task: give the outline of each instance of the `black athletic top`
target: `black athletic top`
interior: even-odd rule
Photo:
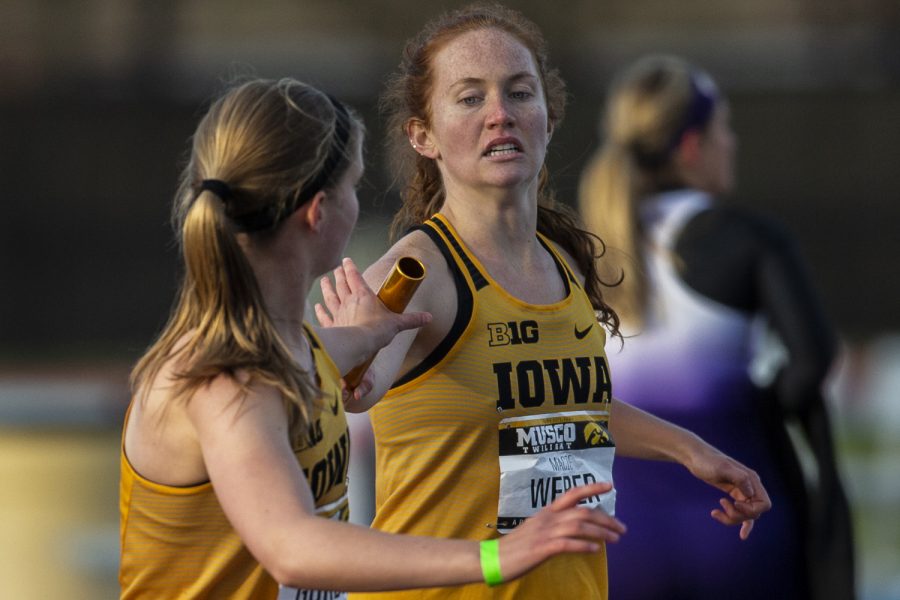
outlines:
[[[682,262],[681,274],[686,284],[696,291],[723,304],[743,311],[765,314],[789,352],[790,359],[780,372],[776,380],[777,396],[787,413],[802,412],[820,399],[821,386],[835,356],[835,337],[814,291],[795,244],[784,228],[772,220],[742,209],[716,207],[699,213],[686,224],[675,244],[675,251]]]

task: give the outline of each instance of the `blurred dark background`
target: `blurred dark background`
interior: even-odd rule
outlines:
[[[209,98],[233,75],[292,76],[321,85],[361,110],[370,129],[368,187],[361,193],[365,212],[372,217],[387,217],[397,204],[388,190],[375,103],[384,76],[396,63],[402,43],[439,7],[430,3],[401,1],[346,3],[318,1],[207,2],[131,1],[52,2],[3,0],[0,16],[0,167],[3,205],[0,234],[0,352],[11,359],[92,354],[131,359],[157,330],[171,300],[175,273],[167,211],[187,139]],[[800,238],[829,311],[844,335],[858,341],[900,327],[900,288],[896,281],[900,212],[900,4],[892,0],[828,1],[638,1],[514,2],[541,26],[572,93],[568,114],[551,147],[550,166],[561,199],[573,200],[579,171],[597,141],[598,110],[612,71],[642,53],[661,50],[681,54],[713,72],[730,98],[740,144],[736,203],[755,205],[781,218]]]
[[[164,323],[175,288],[178,264],[167,214],[188,139],[210,99],[234,76],[294,77],[319,85],[360,110],[369,128],[366,184],[360,194],[362,213],[355,251],[363,265],[386,244],[386,222],[398,204],[386,171],[376,104],[384,77],[396,65],[403,42],[441,9],[465,3],[416,1],[236,0],[0,0],[0,444],[24,432],[90,431],[107,439],[110,454],[97,453],[101,467],[84,466],[87,478],[99,468],[115,481],[115,453],[128,367]],[[848,348],[843,374],[837,378],[839,415],[853,416],[884,400],[862,398],[897,391],[898,377],[862,379],[877,364],[900,368],[895,334],[900,330],[898,269],[900,206],[900,4],[895,0],[627,0],[509,1],[540,25],[570,90],[569,111],[551,146],[549,161],[559,198],[573,202],[580,169],[598,143],[598,114],[612,72],[649,51],[678,53],[711,72],[730,99],[739,142],[737,191],[729,201],[755,206],[779,218],[797,235],[827,309]],[[80,532],[74,555],[96,546],[114,558],[115,509],[113,504],[90,533]],[[30,472],[10,458],[37,437],[20,437],[0,467],[0,478]],[[114,563],[85,568],[104,590],[113,589]],[[12,525],[0,520],[0,556],[16,556],[17,549],[3,546]],[[870,598],[900,582],[887,576],[869,585]],[[897,546],[888,545],[888,570],[896,564]],[[114,502],[115,488],[104,497],[85,502]],[[859,446],[848,433],[848,457]]]

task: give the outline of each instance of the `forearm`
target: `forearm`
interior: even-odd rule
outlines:
[[[610,429],[616,445],[617,454],[635,458],[673,461],[687,466],[695,453],[709,446],[701,438],[687,430],[614,398],[611,406]]]
[[[303,524],[302,532],[291,539],[285,539],[278,549],[271,552],[272,559],[262,563],[279,582],[292,587],[349,591],[376,591],[466,584],[482,581],[478,542],[463,540],[449,540],[388,534],[367,528],[311,517]]]
[[[341,374],[344,375],[356,366],[371,358],[382,347],[366,327],[362,326],[334,326],[332,327],[318,327],[314,328],[330,356]]]

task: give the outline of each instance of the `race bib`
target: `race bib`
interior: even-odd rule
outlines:
[[[573,487],[590,483],[612,481],[612,468],[615,446],[608,429],[609,411],[574,411],[503,419],[499,424],[499,449],[500,483],[497,528],[500,533],[507,533]],[[582,504],[593,507],[600,507],[610,515],[614,515],[615,489],[608,493],[583,500]]]

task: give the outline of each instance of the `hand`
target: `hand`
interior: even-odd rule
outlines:
[[[355,327],[363,330],[340,335],[333,343],[325,342],[329,352],[346,375],[352,368],[372,359],[377,351],[390,343],[398,333],[423,326],[432,320],[429,312],[405,312],[401,314],[394,313],[385,306],[364,280],[351,258],[345,258],[340,266],[333,271],[334,283],[326,275],[320,282],[324,302],[315,304],[314,309],[319,324],[324,328]],[[353,400],[360,400],[374,388],[376,378],[369,370],[355,389],[344,386],[343,395],[345,404]]]
[[[346,380],[342,378],[340,382],[343,402],[346,408],[350,403],[359,401],[365,396],[374,389],[375,379],[373,371],[370,367],[365,372],[362,378],[357,386],[351,388],[348,384]]]
[[[367,314],[371,314],[378,309],[377,296],[371,289],[360,274],[352,258],[346,257],[339,266],[333,270],[334,282],[326,275],[321,278],[320,285],[322,291],[324,304],[316,302],[314,309],[317,319],[322,327],[344,326],[351,326],[365,320]]]
[[[711,517],[725,525],[734,525],[741,524],[740,539],[747,540],[757,519],[772,507],[771,501],[759,477],[756,472],[713,448],[708,446],[708,450],[697,454],[687,467],[693,475],[728,494],[730,498],[720,498],[720,507],[711,511]]]
[[[526,573],[547,559],[558,554],[596,552],[600,547],[599,542],[617,542],[626,530],[624,524],[601,509],[578,506],[578,502],[589,497],[606,493],[612,489],[612,483],[604,482],[577,487],[569,490],[550,505],[520,525],[500,540],[500,552],[501,572],[505,581],[516,578]]]
[[[421,312],[395,313],[387,309],[368,285],[361,275],[352,259],[348,257],[343,259],[342,264],[333,271],[334,285],[326,275],[320,281],[324,304],[315,303],[314,310],[321,327],[358,326],[370,329],[370,334],[380,341],[379,347],[386,345],[399,332],[420,327],[431,321],[431,313]]]

